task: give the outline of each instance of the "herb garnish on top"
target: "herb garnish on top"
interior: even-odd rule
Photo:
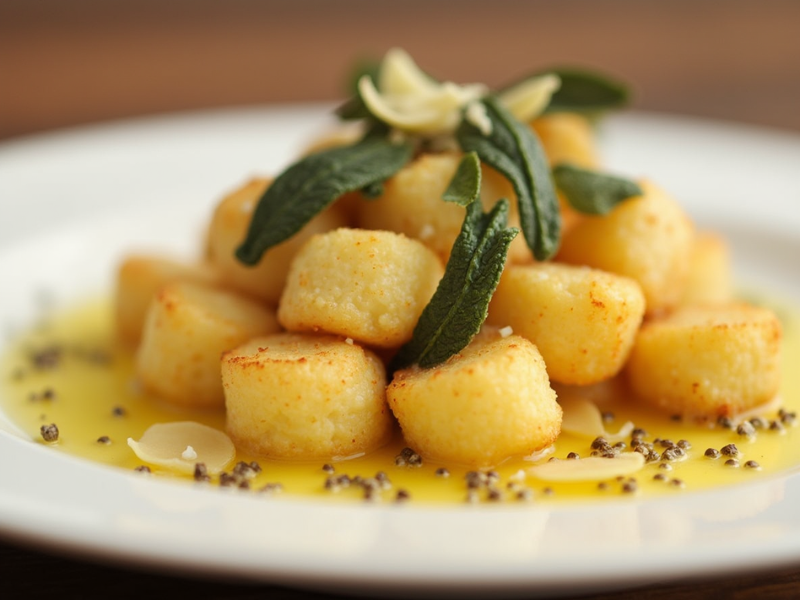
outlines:
[[[356,95],[336,111],[343,120],[363,120],[366,132],[357,142],[305,156],[282,172],[260,198],[244,240],[235,253],[240,262],[255,266],[266,251],[293,236],[316,215],[346,193],[358,191],[366,198],[379,200],[385,182],[421,152],[434,148],[457,148],[466,153],[442,199],[467,207],[462,230],[455,242],[439,288],[421,315],[411,340],[399,352],[391,367],[402,368],[416,363],[425,368],[439,364],[465,347],[481,327],[507,257],[508,247],[518,230],[507,225],[508,200],[501,200],[486,214],[478,203],[481,161],[508,178],[516,195],[522,233],[535,259],[547,260],[557,252],[560,235],[560,217],[556,186],[577,211],[602,215],[625,198],[642,193],[633,182],[569,165],[556,165],[551,172],[541,143],[528,122],[544,112],[566,110],[596,113],[623,105],[628,93],[621,83],[588,71],[561,69],[539,72],[495,93],[478,84],[462,86],[449,82],[439,82],[420,70],[405,52],[396,49],[389,52],[377,69],[369,68],[358,78]]]

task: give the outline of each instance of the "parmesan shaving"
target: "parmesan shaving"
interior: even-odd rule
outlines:
[[[465,113],[466,120],[477,128],[483,135],[488,136],[492,133],[492,123],[483,104],[472,100],[467,106]]]
[[[593,457],[579,459],[555,460],[531,467],[527,471],[528,475],[540,480],[554,482],[600,481],[617,477],[630,475],[642,469],[646,461],[644,456],[638,452],[626,452],[613,458]]]
[[[553,93],[557,91],[561,84],[560,78],[554,74],[547,74],[525,80],[500,93],[498,97],[502,104],[520,121],[526,122],[531,120],[543,112],[549,103]]]
[[[388,52],[382,63],[377,88],[371,77],[363,76],[358,83],[359,94],[371,113],[382,121],[399,130],[407,132],[431,134],[452,133],[460,125],[462,108],[486,94],[485,86],[478,84],[460,86],[451,82],[438,83],[423,73],[407,53],[399,49],[393,49]]]
[[[635,425],[631,422],[626,422],[617,433],[608,432],[604,425],[601,412],[593,402],[580,397],[569,397],[558,399],[563,411],[562,430],[581,437],[594,438],[601,436],[611,441],[617,441],[626,437],[632,432]]]
[[[128,437],[128,444],[139,459],[150,464],[185,473],[193,473],[196,462],[204,463],[209,474],[217,474],[230,465],[235,459],[235,448],[229,437],[221,431],[193,421],[161,423],[150,426],[138,441]]]

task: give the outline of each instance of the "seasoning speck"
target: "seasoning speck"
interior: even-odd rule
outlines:
[[[748,421],[744,421],[737,426],[736,430],[737,434],[743,437],[752,438],[755,436],[756,432],[754,426]]]
[[[259,491],[263,494],[268,495],[268,496],[280,493],[283,491],[283,485],[278,482],[271,482],[273,483],[268,483],[263,486]]]
[[[516,499],[523,502],[531,502],[534,497],[533,491],[529,488],[525,487],[520,489],[516,493]]]
[[[59,438],[59,432],[58,428],[55,423],[52,423],[48,425],[42,425],[40,428],[40,432],[42,437],[44,441],[49,443],[56,442]]]
[[[720,451],[722,455],[729,456],[737,456],[739,453],[738,449],[735,444],[729,444],[723,447],[722,447]]]
[[[149,467],[145,465],[141,465],[134,468],[135,473],[136,472],[143,473],[147,473],[148,474],[152,472],[150,468],[151,467]]]
[[[194,480],[200,482],[209,481],[210,479],[205,463],[200,462],[195,464],[193,476]]]
[[[396,494],[395,499],[396,502],[401,503],[409,501],[411,497],[410,493],[404,489],[399,489]]]
[[[100,444],[107,445],[111,444],[111,440],[108,435],[107,437],[106,435],[100,437],[95,441]]]
[[[435,472],[435,476],[441,478],[449,478],[450,474],[449,470],[443,467],[439,467],[441,468],[437,468]]]
[[[119,417],[126,416],[127,412],[125,408],[121,406],[115,406],[112,410],[112,415],[116,417]]]
[[[395,458],[395,466],[413,466],[417,467],[421,466],[423,462],[421,456],[412,449],[408,447],[404,447],[401,451]]]
[[[713,448],[709,448],[704,452],[704,456],[708,458],[714,459],[718,459],[720,457],[721,453],[717,449]]]
[[[736,459],[731,458],[731,459],[726,460],[725,465],[733,468],[737,468],[741,465],[739,465],[739,461]]]
[[[717,420],[717,425],[723,428],[730,429],[734,429],[734,424],[731,418],[726,416],[720,416]]]
[[[760,470],[760,465],[757,461],[753,460],[749,460],[744,463],[744,467],[751,469],[758,470]]]

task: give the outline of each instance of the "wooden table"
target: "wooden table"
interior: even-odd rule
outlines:
[[[800,3],[790,0],[677,0],[661,3],[630,0],[545,2],[541,1],[409,0],[399,3],[346,0],[197,1],[122,0],[111,3],[94,0],[5,0],[0,6],[0,140],[110,119],[212,107],[340,98],[344,93],[342,81],[354,56],[379,57],[389,46],[405,46],[429,72],[460,82],[482,81],[495,86],[533,69],[556,64],[583,64],[604,69],[632,82],[637,91],[634,108],[690,114],[800,131]],[[4,597],[50,597],[76,594],[85,597],[180,596],[200,598],[323,598],[318,594],[267,586],[199,580],[98,565],[79,559],[53,556],[8,539],[0,544],[0,577]],[[744,574],[708,581],[677,582],[585,598],[644,599],[677,598],[771,598],[800,596],[799,565],[767,573]]]

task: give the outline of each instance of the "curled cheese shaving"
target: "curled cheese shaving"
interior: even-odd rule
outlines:
[[[477,84],[461,86],[451,82],[438,83],[432,80],[420,70],[408,54],[397,48],[388,52],[382,63],[377,88],[369,76],[363,76],[358,83],[359,93],[372,114],[391,126],[407,132],[432,134],[453,133],[460,123],[462,107],[486,94],[484,85]]]
[[[461,122],[463,115],[485,135],[491,134],[491,124],[478,101],[489,92],[485,85],[479,84],[458,85],[452,82],[439,83],[426,75],[405,51],[397,48],[388,51],[381,64],[377,85],[367,74],[358,81],[358,89],[362,99],[372,114],[395,129],[409,133],[433,136],[452,134]],[[561,85],[561,79],[555,74],[545,74],[522,81],[503,92],[497,97],[519,121],[529,121],[545,109],[552,95]]]
[[[553,93],[557,91],[561,84],[560,78],[554,74],[546,74],[525,80],[500,93],[498,97],[502,104],[520,121],[526,122],[531,120],[543,112],[549,103]]]

